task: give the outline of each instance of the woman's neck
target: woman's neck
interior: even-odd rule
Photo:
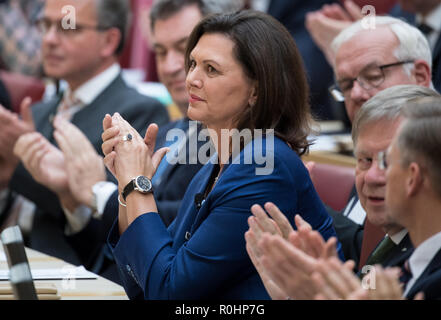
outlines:
[[[224,164],[228,163],[229,159],[231,155],[231,147],[232,149],[230,135],[231,129],[223,127],[223,128],[211,126],[207,126],[210,137],[218,156],[218,162],[220,166],[221,171],[224,165]]]

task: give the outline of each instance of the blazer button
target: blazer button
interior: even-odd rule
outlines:
[[[191,233],[187,231],[185,234],[185,240],[189,241],[188,240],[190,239],[191,235]]]

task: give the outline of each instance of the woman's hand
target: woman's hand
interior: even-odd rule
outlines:
[[[116,112],[112,118],[107,114],[103,122],[104,131],[102,136],[103,140],[102,150],[105,156],[104,162],[110,171],[114,174],[118,181],[121,189],[131,181],[135,176],[143,175],[152,178],[162,158],[168,150],[168,148],[162,148],[155,152],[154,151],[158,127],[156,124],[151,124],[148,128],[144,140],[135,129]],[[130,140],[125,139],[130,135]]]

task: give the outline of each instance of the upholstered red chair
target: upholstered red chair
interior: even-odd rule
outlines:
[[[382,14],[387,14],[394,6],[397,2],[397,0],[353,0],[356,4],[362,7],[365,5],[372,5],[375,7],[377,15]],[[345,1],[343,0],[339,1],[343,3]]]
[[[355,182],[355,169],[351,167],[347,167],[330,164],[316,163],[313,168],[311,174],[315,189],[323,202],[324,203],[336,211],[341,211],[348,202],[350,194]]]
[[[10,96],[12,109],[19,114],[20,109],[20,105],[23,99],[28,96],[31,97],[32,101],[35,102],[39,101],[42,99],[45,89],[44,82],[40,79],[16,73],[7,72],[2,70],[0,73],[0,77],[4,84]]]
[[[341,211],[348,202],[350,194],[355,182],[355,170],[354,168],[328,164],[316,163],[312,170],[312,179],[315,187],[322,201],[336,211]],[[367,259],[371,253],[385,235],[384,231],[380,228],[372,224],[366,219],[365,221],[361,251],[359,265],[360,267],[364,266]]]

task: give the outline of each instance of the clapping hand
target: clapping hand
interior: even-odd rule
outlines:
[[[105,156],[104,162],[108,169],[114,174],[122,188],[134,178],[139,175],[144,175],[151,179],[156,171],[157,167],[168,150],[168,148],[162,148],[154,152],[158,127],[156,124],[151,124],[147,129],[144,140],[133,127],[116,112],[111,118],[109,114],[104,118],[103,123],[104,131],[102,135],[103,141],[102,149]]]
[[[25,167],[37,182],[44,185],[57,194],[65,194],[69,192],[68,179],[65,167],[65,161],[63,153],[52,144],[38,132],[33,132],[22,135],[17,141],[14,148],[14,153],[22,162]]]

